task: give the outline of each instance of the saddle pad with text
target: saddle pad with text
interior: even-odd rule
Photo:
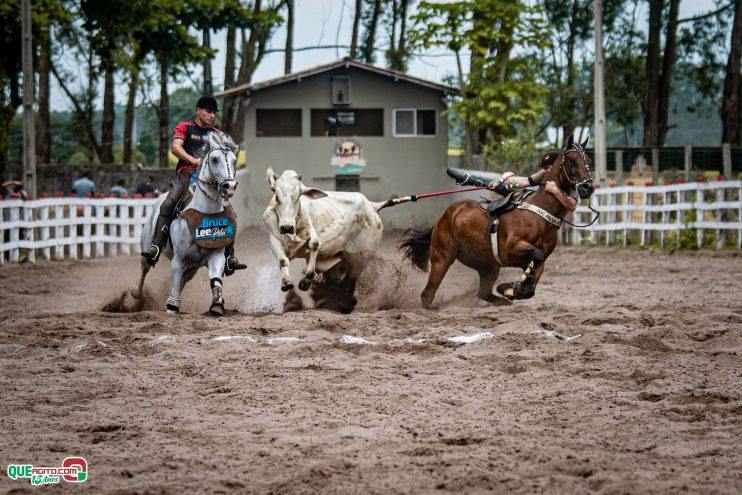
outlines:
[[[190,209],[184,211],[180,214],[186,221],[194,241],[198,246],[211,249],[222,248],[234,242],[237,231],[236,214],[231,206],[226,206],[223,212],[210,214],[206,214]]]

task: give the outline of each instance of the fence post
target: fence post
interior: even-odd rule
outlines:
[[[608,202],[609,210],[607,216],[607,224],[615,224],[617,216],[615,211],[613,211],[616,205],[616,193],[609,189],[608,192]],[[615,237],[615,232],[612,227],[612,229],[606,231],[606,246],[610,245]]]
[[[136,204],[133,209],[133,213],[135,221],[134,228],[134,236],[135,240],[139,240],[141,237],[143,223],[147,221],[143,214],[144,208],[141,202],[142,195],[138,194],[134,194],[134,199],[136,200]]]
[[[95,211],[95,216],[96,220],[95,225],[95,255],[97,258],[101,258],[105,256],[105,244],[103,240],[106,234],[105,229],[105,220],[104,216],[105,212],[105,208],[102,204],[98,204]],[[99,196],[99,201],[102,196]],[[98,203],[102,203],[100,200]]]
[[[659,149],[654,147],[652,150],[652,182],[655,184],[659,183],[659,170],[660,166]]]
[[[25,235],[26,240],[30,241],[29,243],[30,247],[27,248],[26,253],[26,257],[29,263],[35,263],[35,247],[32,247],[35,242],[35,229],[33,225],[34,216],[33,215],[33,209],[27,205],[28,203],[24,201],[24,221],[32,224],[31,226],[26,228]]]
[[[662,219],[661,219],[663,226],[662,230],[660,231],[660,235],[661,247],[665,248],[664,247],[665,237],[665,226],[668,222],[668,217],[669,213],[667,207],[671,200],[671,195],[670,191],[666,191],[663,195],[663,202]]]
[[[651,213],[647,207],[653,205],[653,200],[652,195],[649,191],[649,187],[651,187],[652,183],[645,183],[643,203],[642,225],[645,226],[649,223],[651,223]],[[641,247],[646,245],[647,230],[643,228],[641,230],[640,243]],[[651,241],[651,233],[650,235],[650,243]]]
[[[596,246],[598,239],[598,233],[595,229],[594,224],[589,227],[590,229],[590,241],[592,246]],[[600,199],[601,195],[594,194],[595,202],[595,208],[600,212],[600,207],[603,203]],[[595,192],[600,191],[600,185],[596,184],[595,187]]]
[[[623,150],[617,150],[614,152],[615,160],[615,180],[616,184],[620,186],[623,182]]]
[[[697,248],[701,249],[703,242],[703,233],[704,229],[698,225],[704,220],[704,214],[705,210],[698,207],[703,205],[704,201],[704,191],[700,187],[700,183],[703,183],[703,178],[698,178],[696,181],[696,203],[694,206],[696,209],[696,226]]]
[[[42,242],[43,240],[44,246],[42,249],[42,258],[49,261],[51,252],[49,245],[50,235],[50,227],[47,225],[41,227],[40,232]],[[49,204],[40,207],[40,218],[43,223],[48,223],[49,219]],[[41,196],[42,199],[47,199],[48,195],[44,193]]]
[[[724,217],[721,203],[723,203],[725,199],[725,190],[723,186],[723,182],[720,181],[716,184],[720,186],[716,191],[716,200],[717,204],[716,215],[716,219],[717,225],[724,221]],[[718,228],[716,230],[716,250],[723,248],[725,237],[725,230]]]
[[[57,259],[64,259],[64,244],[61,243],[64,238],[64,227],[61,223],[64,218],[64,207],[57,203],[54,210],[55,214],[54,215],[56,225],[54,229],[55,244],[54,249],[54,257]],[[55,197],[61,197],[60,195]]]
[[[91,258],[92,228],[91,224],[92,220],[92,206],[89,204],[85,204],[83,207],[83,221],[85,222],[83,225],[83,235],[84,239],[83,246],[83,258],[86,259]]]
[[[723,170],[723,174],[726,180],[730,180],[732,177],[732,168],[731,147],[730,143],[723,143],[722,146]]]
[[[691,180],[692,166],[692,146],[685,146],[684,151],[685,151],[684,156],[684,177],[686,182],[689,182]]]
[[[130,246],[129,242],[130,236],[129,212],[128,199],[123,199],[120,208],[120,228],[119,233],[120,237],[119,241],[121,244],[121,250],[124,255],[128,256],[130,253]]]
[[[625,226],[633,221],[633,210],[631,209],[633,206],[633,187],[627,193],[627,197],[623,212],[624,232],[623,247],[626,248],[628,244],[628,228]],[[627,184],[629,186],[633,186],[633,181],[628,181]]]
[[[16,247],[11,250],[9,254],[9,262],[17,263],[19,259],[19,249],[18,245],[20,238],[20,228],[16,225],[10,229],[10,243],[16,243]],[[19,223],[20,212],[19,214],[20,207],[14,206],[10,208],[10,223]]]

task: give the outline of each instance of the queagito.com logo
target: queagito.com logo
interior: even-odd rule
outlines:
[[[67,457],[63,461],[61,466],[55,467],[46,467],[36,466],[29,464],[11,464],[7,466],[7,476],[12,479],[29,478],[32,485],[39,485],[55,483],[59,483],[60,479],[69,482],[78,483],[86,481],[88,477],[88,465],[86,460],[81,457]]]

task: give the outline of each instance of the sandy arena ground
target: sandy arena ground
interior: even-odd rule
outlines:
[[[351,316],[310,309],[280,314],[283,303],[278,269],[269,252],[266,233],[243,234],[238,251],[251,268],[224,281],[229,317],[217,319],[205,315],[211,297],[204,270],[186,287],[181,316],[164,314],[169,272],[164,262],[150,275],[150,308],[136,313],[106,312],[129,304],[119,297],[138,277],[138,257],[0,267],[0,436],[0,493],[41,493],[29,480],[11,480],[4,474],[8,463],[58,466],[64,457],[80,454],[90,462],[88,482],[47,486],[42,493],[377,493],[438,492],[463,493],[742,493],[742,254],[726,252],[655,253],[647,251],[558,247],[534,298],[505,307],[484,306],[475,301],[476,273],[456,264],[438,295],[439,311],[422,310],[418,297],[427,276],[403,265],[391,238],[364,274],[358,289],[359,307]],[[468,344],[449,342],[447,337],[487,333],[494,337]],[[342,336],[361,337],[376,344],[342,344]],[[514,280],[518,272],[505,269],[501,281]]]

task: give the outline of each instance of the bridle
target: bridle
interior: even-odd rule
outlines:
[[[589,185],[593,183],[590,173],[589,166],[586,160],[586,152],[579,144],[573,143],[571,147],[562,153],[560,164],[560,174],[569,186],[569,190],[565,192],[571,195],[573,189],[576,195],[579,195],[578,191],[580,187]],[[587,176],[585,179],[578,181],[571,179],[567,173],[566,169],[564,166],[567,153],[572,151],[576,151],[583,160]],[[572,197],[576,200],[578,198]]]
[[[589,166],[586,159],[586,153],[583,147],[576,143],[572,143],[571,147],[562,153],[560,164],[560,187],[565,181],[568,185],[569,189],[566,193],[577,202],[579,201],[579,191],[580,187],[592,186],[592,179],[590,173]],[[571,179],[567,173],[565,166],[566,154],[572,151],[576,151],[583,160],[587,176],[585,179],[578,181]],[[574,227],[581,228],[588,227],[595,223],[599,217],[599,212],[592,207],[588,201],[588,209],[595,213],[595,217],[589,223],[582,225],[575,224],[563,218],[560,220]],[[574,196],[571,195],[574,190]]]
[[[220,191],[223,185],[229,182],[236,182],[232,174],[232,168],[229,164],[229,153],[233,153],[233,151],[226,147],[221,147],[219,148],[210,150],[202,159],[199,169],[199,175],[197,178],[197,184],[200,190],[206,195],[208,199],[215,202],[218,201]],[[220,151],[224,155],[227,171],[227,178],[221,181],[214,178],[216,175],[211,167],[211,160],[208,159],[212,154]],[[203,168],[205,162],[209,173],[212,179],[208,181],[201,179],[201,171]],[[217,194],[212,197],[202,184],[206,186],[210,189],[216,188]]]

